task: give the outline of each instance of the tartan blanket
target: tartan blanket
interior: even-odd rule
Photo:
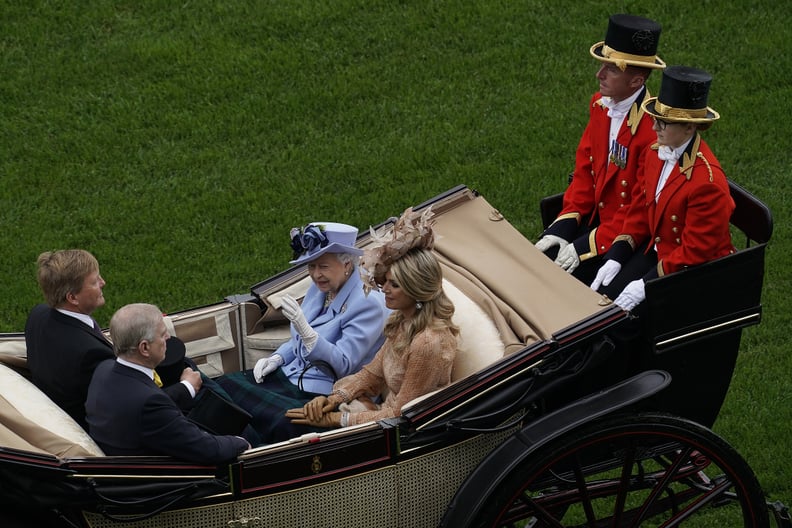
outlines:
[[[311,432],[319,432],[327,429],[292,424],[285,416],[285,412],[289,409],[303,406],[319,394],[303,391],[289,381],[279,368],[264,378],[263,383],[256,383],[252,370],[230,373],[214,379],[232,401],[244,409],[252,415],[250,426],[260,438],[252,439],[246,437],[253,447],[287,440]]]

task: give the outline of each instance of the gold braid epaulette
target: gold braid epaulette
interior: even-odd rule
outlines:
[[[707,167],[709,174],[709,180],[711,184],[713,181],[713,174],[710,163],[708,161],[703,154],[699,151],[698,151],[696,155],[699,158],[704,162]]]

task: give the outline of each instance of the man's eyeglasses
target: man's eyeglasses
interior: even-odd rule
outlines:
[[[669,123],[669,122],[663,120],[655,117],[653,117],[654,122],[656,125],[658,130],[660,131],[664,131]]]

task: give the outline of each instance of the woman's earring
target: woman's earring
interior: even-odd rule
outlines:
[[[415,304],[417,310],[421,310],[423,306],[423,303],[421,301],[417,301]]]

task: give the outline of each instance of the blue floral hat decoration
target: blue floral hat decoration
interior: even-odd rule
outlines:
[[[358,231],[355,227],[345,224],[330,222],[313,222],[305,226],[292,228],[290,232],[291,246],[294,252],[294,256],[290,263],[294,265],[307,263],[316,259],[326,253],[344,253],[358,256],[362,255],[364,251],[355,247]]]

